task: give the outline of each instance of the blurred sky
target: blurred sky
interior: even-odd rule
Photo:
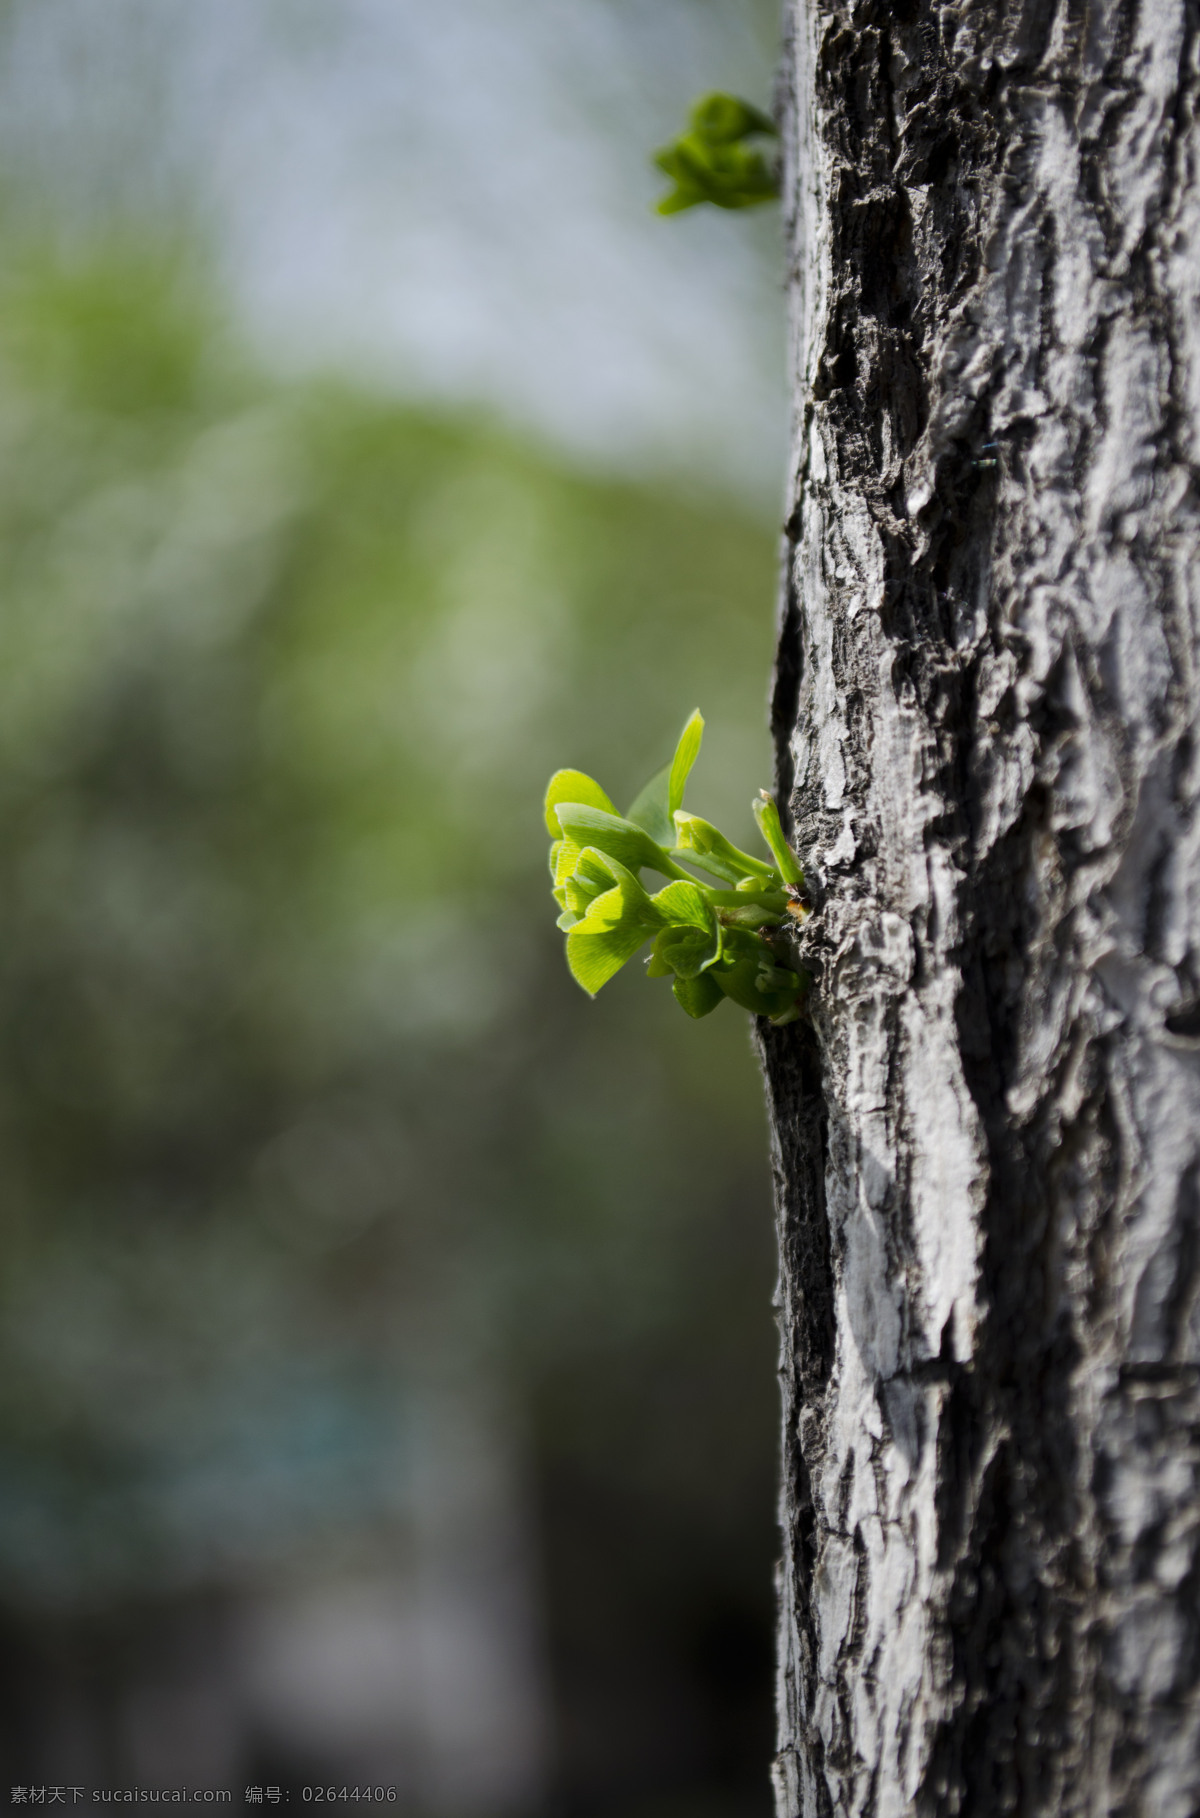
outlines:
[[[206,239],[255,348],[284,371],[331,364],[412,395],[489,404],[586,458],[637,469],[681,467],[727,481],[774,510],[783,466],[784,392],[776,211],[657,218],[650,205],[665,186],[648,159],[682,125],[688,100],[713,86],[769,101],[777,9],[766,0],[374,0],[7,0],[0,136],[10,212],[91,229],[99,218],[172,220]]]

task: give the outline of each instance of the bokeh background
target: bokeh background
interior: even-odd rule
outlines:
[[[622,976],[592,1004],[568,980],[548,891],[539,795],[552,767],[572,762],[630,798],[698,703],[710,723],[694,805],[750,839],[749,796],[770,774],[764,717],[784,436],[783,337],[775,213],[655,218],[649,155],[709,86],[770,99],[775,7],[748,0],[6,0],[0,7],[0,1602],[0,1771],[7,1785],[254,1787],[389,1785],[419,1818],[764,1814],[769,1808],[775,1416],[772,1246],[761,1096],[740,1011],[688,1024],[662,985]]]

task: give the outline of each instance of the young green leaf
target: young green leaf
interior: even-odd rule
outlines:
[[[574,875],[575,881],[593,896],[608,889],[624,875],[621,867],[615,865],[596,849],[588,847],[582,850],[576,864]]]
[[[579,983],[593,995],[633,956],[655,930],[662,928],[663,918],[635,876],[617,861],[590,850],[583,855],[583,862],[609,871],[614,881],[613,887],[592,899],[585,915],[569,931],[567,943],[568,965]]]
[[[654,164],[675,182],[676,188],[658,203],[658,213],[671,214],[705,202],[731,209],[750,207],[779,195],[779,179],[759,151],[743,143],[748,139],[777,133],[773,122],[763,113],[733,96],[713,92],[697,101],[690,110],[688,131],[655,155]]]
[[[657,203],[657,213],[669,215],[706,202],[725,209],[742,209],[775,199],[779,193],[778,180],[761,154],[738,145],[708,147],[692,135],[686,135],[654,156],[657,167],[675,182],[676,188]]]
[[[703,888],[692,881],[673,881],[650,898],[655,908],[667,922],[689,924],[710,933],[716,923],[713,908]]]
[[[722,951],[721,929],[715,925],[710,931],[687,925],[675,925],[665,929],[654,939],[653,956],[656,963],[669,969],[679,977],[692,978],[707,970],[720,959]]]
[[[723,994],[710,972],[705,972],[694,978],[677,977],[672,988],[676,1000],[689,1016],[697,1020],[711,1013],[721,1003]]]
[[[600,888],[582,880],[577,871],[567,880],[561,892],[555,892],[563,897],[563,909],[568,909],[579,915],[586,914],[593,900],[600,892]]]
[[[714,971],[712,975],[722,992],[734,1002],[756,1014],[768,1014],[763,995],[758,989],[759,965],[757,957],[754,953],[742,952],[728,958],[727,962]]]
[[[547,828],[553,838],[559,834],[560,824],[556,814],[557,805],[561,802],[583,803],[616,815],[618,811],[598,783],[584,773],[573,769],[560,769],[551,779],[545,796],[544,811]]]
[[[752,803],[752,809],[761,833],[775,860],[776,866],[785,883],[803,885],[804,874],[799,862],[785,840],[776,803],[764,789]]]
[[[673,821],[674,815],[682,806],[686,783],[700,751],[704,728],[704,721],[698,709],[692,713],[683,730],[672,759],[669,776],[668,801],[668,812]]]
[[[774,877],[766,880],[754,877],[741,880],[733,889],[719,889],[714,886],[705,886],[707,898],[716,909],[732,912],[731,919],[745,921],[747,925],[756,926],[780,922],[787,910],[788,898],[780,883]]]
[[[711,145],[729,144],[756,134],[777,136],[777,128],[770,118],[747,102],[723,92],[712,92],[696,100],[691,107],[689,121],[692,132],[704,142]]]
[[[721,910],[720,917],[722,927],[738,927],[751,930],[757,933],[765,927],[778,926],[784,919],[782,914],[769,911],[756,904],[751,904],[746,907]]]
[[[567,961],[576,980],[593,995],[653,936],[647,971],[649,977],[672,976],[675,998],[690,1017],[706,1016],[723,997],[781,1023],[798,1016],[806,980],[778,962],[768,932],[787,920],[789,893],[802,879],[802,868],[783,838],[774,804],[764,792],[755,813],[778,870],[733,846],[713,824],[682,810],[682,796],[701,743],[704,721],[697,710],[688,720],[672,760],[639,795],[627,817],[621,817],[595,781],[579,771],[556,772],[546,796],[546,823],[554,835],[550,856],[559,926],[566,934]],[[645,868],[670,880],[651,896],[637,875]],[[680,855],[720,882],[711,884],[697,880],[674,861]],[[714,111],[710,124],[718,139],[733,118]],[[666,849],[667,841],[677,841],[674,855]]]
[[[563,888],[567,882],[575,873],[583,848],[580,842],[566,837],[553,842],[551,850],[552,864],[552,873],[555,889]]]
[[[769,866],[736,848],[715,826],[698,816],[677,809],[674,816],[677,839],[675,850],[700,868],[719,878],[735,883],[744,878],[755,878],[767,882],[777,882]]]
[[[558,802],[556,812],[566,839],[576,841],[580,847],[593,847],[633,870],[645,867],[659,871],[664,877],[685,876],[664,851],[640,826],[604,809],[577,802]]]
[[[770,954],[761,943],[741,937],[744,943],[728,953],[726,960],[710,973],[723,992],[735,1002],[754,1013],[774,1018],[790,1008],[799,994],[802,982],[797,974],[775,965]],[[726,933],[727,945],[731,940],[731,933]]]
[[[648,937],[649,930],[637,925],[628,925],[603,931],[583,933],[578,925],[567,933],[566,948],[568,965],[573,976],[583,989],[593,996],[633,957]]]
[[[639,792],[625,818],[642,827],[658,845],[668,849],[674,844],[675,832],[668,805],[671,767],[668,763]]]
[[[619,925],[639,925],[651,932],[663,927],[666,918],[657,908],[637,878],[617,861],[607,858],[603,864],[611,873],[608,888],[590,899],[581,926],[581,932],[606,931]],[[585,853],[584,858],[600,859],[599,853]]]
[[[675,834],[672,816],[682,803],[685,784],[699,751],[704,725],[702,717],[697,709],[686,724],[671,761],[646,784],[629,809],[626,818],[643,827],[658,844],[668,849],[674,844]]]

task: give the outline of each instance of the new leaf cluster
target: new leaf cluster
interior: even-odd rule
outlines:
[[[649,939],[648,977],[672,977],[674,995],[688,1016],[703,1018],[725,998],[781,1024],[795,1019],[808,980],[777,961],[771,937],[786,921],[804,919],[802,868],[783,837],[776,804],[764,790],[752,807],[774,864],[738,850],[713,824],[682,809],[685,785],[700,748],[704,722],[697,710],[686,724],[671,762],[645,786],[624,817],[595,780],[575,769],[560,769],[551,779],[545,799],[546,824],[552,837],[550,863],[570,970],[579,984],[594,996]],[[652,895],[641,882],[641,871],[652,871],[670,880]]]
[[[761,152],[745,142],[760,136],[777,134],[773,122],[757,109],[731,95],[716,92],[699,99],[690,110],[688,131],[655,154],[654,162],[677,186],[656,205],[659,214],[672,214],[705,202],[727,209],[747,208],[779,196],[779,180]]]

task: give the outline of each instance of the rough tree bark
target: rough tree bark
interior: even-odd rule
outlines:
[[[1135,1814],[1187,1818],[1200,1810],[1200,766],[1197,659],[1200,582],[1200,11],[1195,0],[791,0],[785,71],[795,408],[792,496],[774,711],[781,789],[818,901],[803,942],[814,980],[811,1025],[760,1031],[776,1136],[785,1393],[779,1795],[782,1814]]]

